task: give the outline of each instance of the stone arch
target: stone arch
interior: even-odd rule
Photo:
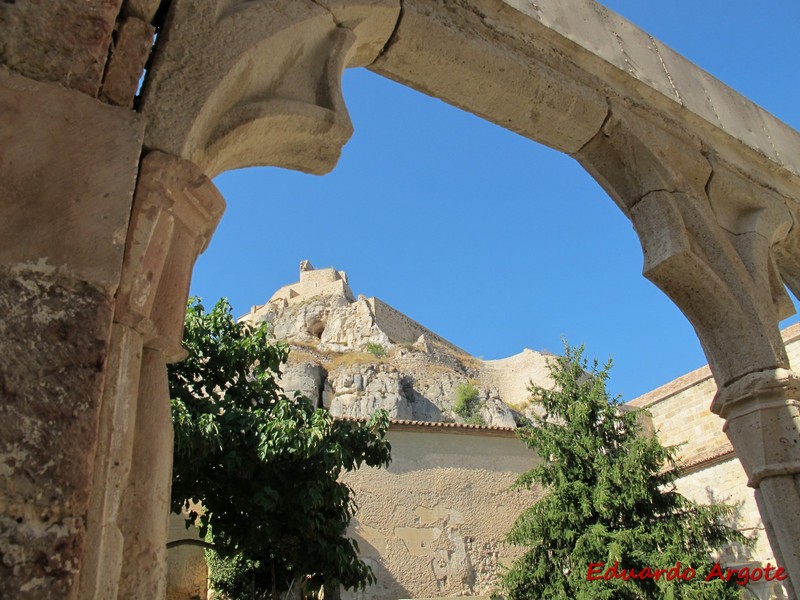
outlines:
[[[645,272],[682,308],[697,330],[720,388],[714,404],[748,473],[775,550],[796,585],[800,582],[800,446],[797,377],[790,372],[776,324],[787,308],[782,281],[798,292],[800,253],[796,222],[800,196],[799,135],[597,3],[494,0],[171,0],[145,85],[141,114],[129,111],[160,1],[97,2],[63,8],[71,22],[91,33],[70,44],[57,36],[63,21],[22,2],[1,5],[12,26],[7,47],[23,50],[2,56],[0,102],[22,124],[3,138],[17,160],[1,165],[12,206],[26,206],[44,220],[58,207],[64,180],[79,198],[61,208],[74,236],[19,244],[1,252],[3,302],[23,289],[33,309],[8,324],[9,422],[22,424],[2,438],[5,456],[27,457],[28,465],[11,464],[3,498],[8,526],[1,549],[17,563],[0,567],[0,577],[14,590],[61,597],[162,596],[171,445],[164,364],[180,356],[180,321],[193,262],[207,242],[225,205],[208,178],[223,170],[254,164],[276,165],[319,174],[331,169],[351,131],[338,80],[344,67],[362,65],[576,158],[602,185],[633,222],[645,252]],[[69,450],[56,461],[40,430],[49,413],[81,397]],[[24,211],[13,209],[2,230],[11,233],[34,229]],[[49,53],[26,47],[24,40],[49,37],[58,40]],[[53,492],[44,512],[27,510],[27,504],[44,509],[36,484]],[[40,173],[54,172],[52,189],[40,184]],[[67,375],[55,382],[44,365]],[[77,159],[68,169],[57,153]],[[36,133],[50,126],[49,140]],[[32,180],[34,189],[15,184]]]

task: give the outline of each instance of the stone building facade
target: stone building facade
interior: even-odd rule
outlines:
[[[541,490],[513,491],[509,489],[519,475],[535,466],[537,457],[517,439],[512,428],[395,421],[390,426],[388,438],[392,446],[393,463],[386,469],[365,468],[343,475],[343,481],[353,488],[359,509],[348,532],[358,542],[362,558],[372,567],[378,582],[361,593],[345,592],[343,598],[350,600],[396,600],[401,598],[451,597],[488,595],[496,586],[500,567],[518,554],[516,549],[505,544],[504,537],[522,511],[543,495]]]

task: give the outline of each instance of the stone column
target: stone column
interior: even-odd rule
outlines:
[[[184,356],[181,344],[184,317],[192,268],[198,254],[205,248],[224,210],[224,201],[210,180],[193,163],[155,151],[143,159],[125,251],[123,270],[114,316],[113,339],[115,343],[108,371],[115,375],[105,385],[103,409],[100,416],[100,439],[88,527],[89,546],[81,580],[81,598],[143,597],[158,598],[165,595],[167,526],[169,510],[172,458],[172,429],[165,365]]]
[[[800,378],[794,373],[780,368],[749,374],[721,388],[714,399],[711,410],[725,419],[724,428],[748,476],[748,485],[755,488],[756,498],[769,539],[777,560],[790,574],[794,585],[798,582],[797,575],[800,571],[800,460]]]
[[[675,123],[661,122],[634,108],[612,105],[609,118],[597,136],[575,155],[631,219],[644,251],[644,274],[677,304],[695,327],[719,389],[710,409],[725,419],[724,428],[748,476],[748,485],[756,489],[756,497],[775,554],[796,588],[800,583],[800,389],[800,379],[791,370],[777,323],[794,311],[786,293],[777,259],[779,248],[796,246],[792,201],[777,178],[773,188],[756,184],[737,161],[733,151],[724,160]]]
[[[39,82],[0,68],[0,284],[0,598],[74,598],[86,543],[85,531],[103,385],[110,348],[114,297],[119,281],[144,126],[141,116],[123,108],[108,106],[86,94],[51,83]]]

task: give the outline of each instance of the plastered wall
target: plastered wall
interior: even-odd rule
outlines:
[[[508,490],[518,475],[534,466],[535,455],[508,430],[500,432],[428,426],[415,429],[393,425],[388,435],[392,446],[393,462],[387,470],[365,469],[345,475],[344,481],[354,489],[359,509],[348,533],[358,541],[362,556],[372,567],[379,581],[365,592],[345,592],[344,599],[389,599],[445,596],[480,595],[491,591],[496,581],[500,564],[516,556],[516,550],[501,541],[516,518],[542,495],[539,490],[524,492]]]

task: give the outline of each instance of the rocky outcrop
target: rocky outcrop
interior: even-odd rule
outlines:
[[[255,308],[243,318],[255,322],[269,322],[275,337],[288,343],[292,349],[281,378],[282,387],[289,393],[300,392],[337,416],[365,417],[380,409],[387,409],[392,419],[463,422],[464,418],[454,412],[458,386],[467,385],[474,389],[476,409],[469,422],[512,427],[528,412],[528,384],[532,379],[542,386],[550,384],[546,369],[547,356],[527,349],[511,358],[489,361],[476,359],[376,298],[353,297],[345,273],[331,269],[316,270],[304,260],[299,282],[285,286],[276,292],[268,303]]]
[[[387,347],[392,344],[388,337],[377,325],[367,299],[361,296],[355,301],[350,300],[343,294],[315,295],[300,302],[290,303],[283,299],[278,299],[267,304],[259,310],[254,320],[272,323],[273,333],[277,339],[304,344],[310,344],[323,351],[342,352],[365,351],[370,343]]]

